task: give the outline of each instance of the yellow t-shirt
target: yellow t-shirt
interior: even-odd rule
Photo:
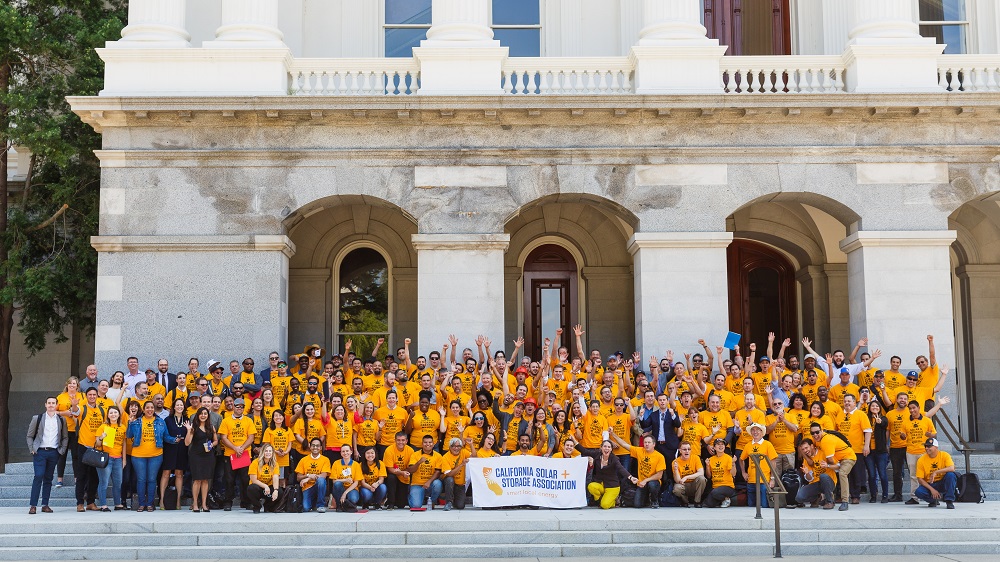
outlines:
[[[955,465],[952,458],[947,452],[939,451],[933,459],[926,453],[918,459],[917,464],[916,477],[932,484],[939,481],[944,478],[944,473],[938,473],[932,479],[931,473],[937,470],[943,469]]]
[[[731,456],[727,455],[718,456],[714,455],[707,460],[710,470],[713,487],[718,487],[727,486],[731,488],[735,487],[731,471],[733,467],[733,460]]]
[[[789,454],[795,452],[795,441],[796,433],[791,431],[784,423],[777,420],[777,416],[772,414],[766,417],[766,426],[775,423],[775,425],[771,432],[767,435],[767,439],[771,442],[778,454]]]
[[[452,438],[463,438],[464,428],[468,428],[471,419],[467,416],[453,416],[449,414],[444,419],[446,430],[444,437],[444,443],[446,447]],[[458,429],[462,427],[462,432]]]
[[[890,448],[903,448],[907,446],[907,440],[902,437],[900,433],[906,433],[910,415],[907,408],[891,410],[886,416],[888,423],[888,428],[890,440]]]
[[[468,459],[471,455],[468,449],[463,448],[457,456],[452,454],[450,450],[442,456],[439,467],[443,473],[453,469],[464,460]],[[464,485],[466,481],[466,471],[463,469],[450,476],[454,479],[455,484],[460,485]]]
[[[115,432],[114,443],[109,447],[102,447],[102,450],[106,451],[111,457],[118,458],[122,457],[123,445],[127,428],[126,424],[121,424],[117,426],[111,426],[107,424],[102,424],[96,432],[96,435],[101,435],[113,431]]]
[[[940,377],[940,370],[938,365],[934,364],[919,372],[917,386],[919,387],[933,390],[936,386]]]
[[[798,430],[795,434],[805,437],[809,435],[809,421],[808,423],[809,412],[805,410],[797,410],[794,409],[790,410],[785,410],[785,418],[798,426]]]
[[[710,435],[710,430],[700,423],[690,421],[690,419],[685,419],[682,423],[682,432],[681,442],[690,444],[692,448],[692,453],[700,452],[701,448],[704,443],[703,439]]]
[[[80,413],[77,421],[78,433],[77,439],[80,444],[87,447],[92,447],[95,445],[97,430],[104,424],[106,409],[99,405],[92,407],[84,403],[79,405]]]
[[[391,410],[385,407],[376,410],[373,417],[377,422],[385,421],[378,444],[384,446],[390,446],[394,444],[395,438],[395,434],[403,429],[408,418],[408,414],[404,408],[398,406]]]
[[[699,422],[710,431],[717,426],[721,429],[712,436],[713,440],[719,438],[725,438],[728,429],[734,427],[734,422],[729,412],[721,408],[719,412],[703,411],[699,413]]]
[[[157,382],[152,383],[154,384],[147,384],[148,392],[148,396],[151,398],[157,394],[165,397],[167,395],[167,391],[165,387],[161,384]],[[165,406],[169,409],[170,403],[165,402]]]
[[[71,410],[73,408],[72,403],[72,399],[67,392],[63,392],[57,396],[57,411],[59,412]],[[64,419],[67,424],[67,432],[73,432],[77,430],[77,420],[75,416],[65,416]],[[82,409],[83,404],[87,403],[84,394],[77,392],[78,406]]]
[[[850,414],[843,412],[838,419],[838,431],[848,437],[856,454],[863,454],[865,438],[864,435],[865,429],[870,433],[872,429],[868,416],[858,409],[856,409]]]
[[[803,458],[803,468],[808,471],[812,471],[813,476],[809,483],[815,483],[819,482],[821,475],[826,474],[836,484],[838,477],[837,472],[828,467],[823,469],[822,463],[826,460],[826,456],[818,448],[813,458]]]
[[[819,441],[819,448],[825,459],[831,457],[838,463],[843,460],[856,460],[857,458],[852,447],[835,435],[827,434]]]
[[[697,473],[703,467],[699,456],[692,453],[686,461],[680,457],[676,458],[672,463],[672,469],[679,474],[681,478]]]
[[[606,418],[602,415],[594,416],[589,410],[582,418],[580,446],[591,449],[595,449],[600,447],[603,440],[603,433],[608,430],[608,423]]]
[[[140,419],[141,429],[141,440],[139,446],[133,446],[130,456],[142,458],[149,458],[158,456],[162,454],[162,448],[156,446],[155,437],[155,422],[157,418],[147,418],[144,416]]]
[[[252,420],[245,415],[238,420],[230,416],[224,419],[220,425],[218,432],[220,436],[228,436],[229,441],[236,446],[241,446],[248,438],[256,434],[256,426]],[[224,445],[224,455],[229,456],[234,455],[236,451],[228,446]]]
[[[408,465],[412,465],[422,458],[427,458],[428,462],[421,463],[411,478],[411,485],[423,485],[430,481],[433,476],[435,471],[441,468],[442,456],[434,450],[430,454],[426,454],[421,450],[416,450],[411,455],[408,461]]]
[[[372,447],[377,444],[376,437],[378,429],[378,423],[373,419],[367,419],[369,420],[364,420],[359,424],[354,425],[354,431],[356,435],[357,443],[358,447]]]
[[[435,444],[439,440],[441,419],[440,412],[429,408],[426,413],[419,410],[413,412],[412,416],[413,420],[412,426],[413,428],[410,437],[410,445],[417,448],[422,446],[424,436],[428,435],[434,438]]]
[[[331,418],[325,426],[326,438],[326,448],[331,449],[338,450],[344,445],[352,446],[354,431],[350,420],[335,420]]]
[[[743,448],[740,459],[747,461],[747,482],[752,484],[756,482],[756,465],[748,458],[752,454],[756,454],[763,455],[772,460],[776,459],[778,455],[772,444],[765,440],[759,443],[754,443],[750,442]],[[770,478],[770,468],[768,464],[761,462],[762,475],[761,479],[765,484]]]
[[[293,429],[293,433],[299,437],[304,438],[300,444],[296,438],[296,447],[301,454],[306,455],[310,455],[309,442],[313,439],[318,437],[322,439],[325,437],[325,429],[320,421],[300,419],[295,422]]]
[[[331,469],[330,462],[324,455],[320,454],[319,458],[315,458],[310,455],[306,456],[299,461],[295,469],[296,474],[311,474],[318,475],[324,473],[330,474]],[[315,483],[312,481],[304,481],[301,489],[306,490],[312,487]]]
[[[818,400],[818,389],[826,386],[821,382],[817,382],[815,385],[803,384],[802,389],[802,393],[806,400],[806,406],[811,405],[813,402]]]
[[[926,451],[924,444],[926,441],[928,432],[936,432],[935,428],[931,419],[926,416],[922,416],[917,420],[908,420],[906,425],[907,441],[907,454],[916,455],[923,455]]]
[[[666,462],[664,456],[657,451],[648,452],[642,447],[632,447],[629,452],[630,456],[637,459],[637,476],[640,480],[644,480],[657,472],[666,470]]]
[[[850,383],[845,386],[838,384],[833,385],[829,390],[829,400],[837,403],[839,407],[843,408],[844,404],[844,397],[849,394],[855,397],[856,401],[860,398],[860,386]]]
[[[273,481],[273,477],[277,474],[277,470],[273,470],[266,464],[260,462],[260,459],[253,459],[248,468],[248,475],[251,477],[256,476],[258,481],[272,487]],[[274,460],[278,460],[276,456]],[[280,468],[279,464],[276,468]],[[252,478],[248,481],[252,482]]]
[[[395,445],[390,445],[385,451],[382,461],[385,466],[395,468],[399,470],[408,470],[410,457],[413,453],[413,449],[406,444],[401,452]],[[410,477],[398,476],[399,481],[404,484],[410,484]]]
[[[630,442],[632,426],[632,422],[630,414],[626,412],[621,414],[615,414],[606,418],[608,424],[609,432],[613,433],[627,443]],[[612,454],[617,455],[624,455],[628,454],[628,450],[621,446],[613,440],[614,446]]]
[[[369,471],[368,475],[363,472],[363,464],[367,464],[367,460],[362,460],[364,461],[352,463],[352,476],[355,481],[359,482],[363,481],[373,487],[380,479],[386,479],[387,473],[384,463],[376,461],[374,465],[368,463]]]
[[[292,436],[291,431],[285,428],[276,428],[275,430],[267,429],[264,434],[263,439],[263,443],[270,443],[275,450],[275,457],[279,467],[285,467],[289,466],[289,454],[281,455],[280,453],[288,446],[289,442],[295,440]]]
[[[751,442],[752,438],[749,432],[749,426],[756,423],[766,426],[766,419],[764,413],[757,409],[748,410],[744,407],[736,412],[734,419],[734,423],[739,425],[741,429],[741,433],[739,434],[735,449],[742,450],[747,444]]]
[[[355,465],[359,465],[359,463],[352,460],[349,464],[345,464],[343,460],[341,459],[334,462],[331,467],[330,474],[330,479],[332,480],[349,479],[354,480],[354,470]]]

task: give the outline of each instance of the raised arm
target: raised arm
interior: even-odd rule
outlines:
[[[936,358],[936,352],[934,342],[934,335],[927,335],[928,345],[928,356],[929,366],[933,366],[937,363]]]
[[[711,350],[704,339],[699,339],[698,342],[702,347],[705,353],[706,359],[705,363],[707,364],[708,368],[708,372],[711,373],[713,365],[714,365],[715,357]]]
[[[774,357],[773,352],[773,346],[775,338],[775,334],[773,332],[769,332],[767,339],[768,343],[765,356],[773,360]]]
[[[848,364],[852,364],[856,362],[856,358],[861,348],[868,346],[868,340],[866,337],[860,339],[853,348],[848,360]]]
[[[410,348],[411,338],[404,338],[404,354],[405,368],[408,374],[412,365],[411,361]]]
[[[576,346],[578,355],[582,362],[586,362],[587,360],[586,356],[582,342],[582,335],[585,333],[582,327],[583,326],[579,324],[574,326],[574,330]]]
[[[457,337],[453,334],[451,334],[448,339],[451,346],[450,361],[449,359],[448,364],[452,364],[456,362],[456,355],[458,343]],[[442,361],[444,361],[444,357],[442,354]]]
[[[777,359],[784,359],[785,351],[789,347],[791,342],[790,338],[785,338],[782,343],[777,356]],[[774,359],[776,358],[771,358]]]

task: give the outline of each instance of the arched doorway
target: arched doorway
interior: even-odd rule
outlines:
[[[775,333],[779,340],[787,337],[797,343],[798,335],[798,316],[795,283],[795,271],[789,260],[779,252],[763,244],[743,239],[735,239],[728,249],[730,312],[730,328],[743,335],[742,342],[766,342],[769,331]],[[764,349],[758,349],[758,357],[764,353]]]
[[[352,350],[361,357],[370,356],[379,337],[391,342],[390,303],[389,295],[390,273],[389,264],[380,252],[370,247],[361,246],[350,251],[341,261],[337,270],[337,282],[336,343],[337,349],[343,349],[347,339],[353,340]]]
[[[732,56],[791,55],[790,12],[788,0],[704,0],[704,19],[709,37],[720,40],[720,44],[730,47],[726,54]]]
[[[553,338],[556,330],[561,327],[568,329],[578,323],[578,312],[577,299],[578,267],[576,261],[570,252],[563,247],[553,244],[545,244],[533,250],[525,261],[523,275],[523,285],[525,353],[532,357],[541,357],[542,345],[545,337]]]

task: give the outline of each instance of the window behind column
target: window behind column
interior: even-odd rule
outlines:
[[[963,54],[968,52],[967,37],[969,22],[966,16],[966,0],[919,0],[919,8],[920,32],[922,36],[935,38],[938,44],[947,44],[945,54]]]
[[[491,19],[495,37],[502,45],[510,48],[510,56],[519,57],[540,57],[541,33],[540,10],[540,0],[492,0]],[[386,0],[384,8],[385,57],[412,57],[412,48],[420,45],[432,23],[432,0]]]

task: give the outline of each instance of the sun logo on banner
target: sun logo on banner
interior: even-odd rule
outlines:
[[[495,481],[489,478],[489,476],[493,469],[489,467],[483,467],[483,473],[488,489],[489,489],[498,496],[502,496],[504,491],[502,487]]]

